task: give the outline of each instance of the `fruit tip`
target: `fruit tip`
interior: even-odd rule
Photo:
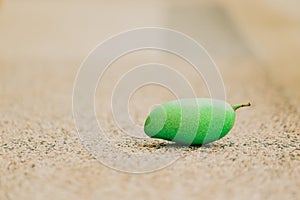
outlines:
[[[235,110],[235,111],[240,108],[243,107],[247,107],[251,106],[251,104],[249,101],[248,103],[242,104],[237,104],[232,106],[233,110]]]

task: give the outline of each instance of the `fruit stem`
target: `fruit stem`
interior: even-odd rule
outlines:
[[[245,104],[240,104],[232,105],[233,110],[235,111],[240,108],[242,107],[246,107],[251,106],[251,103],[249,102]]]

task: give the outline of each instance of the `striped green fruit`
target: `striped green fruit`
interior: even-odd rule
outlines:
[[[232,128],[234,124],[236,115],[235,112],[239,107],[250,106],[250,103],[244,104],[232,105],[220,100],[204,98],[194,98],[192,99],[181,99],[168,102],[157,107],[153,110],[147,118],[144,126],[144,130],[147,135],[153,138],[158,138],[176,142],[188,145],[197,145],[209,143],[217,140],[225,136]]]

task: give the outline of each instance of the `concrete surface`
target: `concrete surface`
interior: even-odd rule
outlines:
[[[0,172],[0,199],[205,199],[300,199],[300,157],[299,92],[299,68],[293,67],[300,64],[299,59],[291,60],[275,51],[268,51],[272,39],[261,37],[253,22],[253,29],[246,26],[239,16],[244,16],[244,20],[252,18],[238,10],[245,7],[234,0],[227,3],[199,3],[193,2],[189,4],[160,2],[105,2],[90,1],[86,3],[80,1],[40,2],[31,0],[26,2],[14,1],[3,1],[0,13]],[[226,87],[227,101],[233,103],[252,101],[253,107],[238,111],[236,123],[229,135],[214,143],[199,147],[167,146],[164,141],[151,139],[142,141],[129,137],[119,139],[120,149],[142,152],[173,151],[180,154],[180,159],[170,166],[156,172],[143,174],[129,174],[116,171],[102,165],[86,150],[78,137],[72,116],[72,90],[77,71],[83,59],[94,46],[106,38],[121,31],[138,26],[161,26],[176,29],[199,39],[209,51],[219,67]],[[157,56],[149,51],[121,60],[113,65],[105,80],[106,85],[97,91],[99,96],[109,97],[112,85],[122,73],[120,66],[130,66],[148,61],[166,62],[173,65],[187,75],[197,90],[197,95],[206,96],[205,85],[190,71],[186,72],[184,66],[178,58]],[[161,103],[174,98],[173,95],[157,87],[149,87],[137,92],[130,107],[133,118],[141,126],[152,104]],[[116,131],[111,117],[101,118],[101,114],[109,112],[110,108],[106,103],[97,106],[97,113],[100,120],[105,120],[107,135],[112,136]],[[297,32],[299,25],[298,17],[293,15],[293,31]],[[285,70],[281,70],[275,60],[288,61]],[[284,44],[284,38],[292,44],[292,38],[285,35],[279,40]],[[253,40],[266,42],[260,46],[251,45]],[[293,43],[291,54],[296,55],[297,44]],[[288,34],[286,21],[281,25]],[[197,14],[198,6],[203,14]],[[207,27],[206,31],[197,27]],[[190,20],[196,16],[199,20]],[[263,48],[267,53],[261,54]],[[144,100],[145,95],[150,98]]]

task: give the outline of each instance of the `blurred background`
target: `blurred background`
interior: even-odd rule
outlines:
[[[74,199],[88,197],[96,199],[104,195],[114,198],[123,198],[124,193],[129,194],[130,199],[137,197],[162,197],[166,199],[183,197],[231,198],[268,199],[265,197],[294,197],[299,200],[299,148],[295,150],[295,143],[299,144],[299,116],[289,102],[300,103],[300,0],[284,0],[184,0],[123,1],[111,0],[25,0],[0,0],[0,141],[1,145],[0,160],[0,199],[63,199],[67,197]],[[230,136],[213,146],[208,154],[214,160],[204,159],[198,162],[200,152],[206,152],[205,148],[189,148],[189,152],[179,164],[156,173],[137,176],[118,173],[103,166],[87,152],[78,138],[72,117],[72,91],[77,72],[82,62],[96,45],[111,36],[131,28],[144,27],[164,27],[179,31],[190,36],[205,47],[219,68],[225,84],[228,101],[234,103],[253,101],[253,109],[239,112],[237,123]],[[119,77],[125,72],[136,65],[151,62],[159,62],[169,64],[187,76],[193,85],[197,87],[197,96],[208,96],[205,86],[185,62],[174,56],[150,51],[132,53],[114,63],[103,79],[97,92],[97,98],[109,97],[97,107],[97,114],[105,113],[110,110],[110,93]],[[136,124],[142,125],[152,105],[174,99],[173,94],[156,86],[149,86],[133,95],[130,112]],[[107,133],[116,133],[107,116],[103,116],[107,121]],[[149,145],[149,150],[161,146]],[[194,177],[206,177],[205,183],[200,179]],[[126,149],[135,150],[127,144]],[[110,180],[115,184],[109,185]]]
[[[22,63],[43,61],[53,62],[61,60],[74,62],[73,67],[77,68],[80,63],[97,44],[110,36],[129,29],[144,26],[154,26],[170,28],[180,31],[194,38],[205,47],[214,59],[220,64],[220,59],[237,59],[242,56],[250,58],[251,56],[263,63],[267,67],[271,77],[277,82],[286,86],[290,93],[299,99],[300,60],[299,56],[300,48],[300,2],[296,0],[291,0],[287,2],[279,0],[256,0],[240,2],[236,0],[220,1],[193,0],[185,1],[100,1],[93,0],[85,1],[76,0],[72,1],[67,0],[57,1],[39,1],[31,0],[23,1],[13,0],[7,1],[3,0],[1,4],[0,17],[0,49],[1,69],[3,70],[4,63],[18,62]]]

